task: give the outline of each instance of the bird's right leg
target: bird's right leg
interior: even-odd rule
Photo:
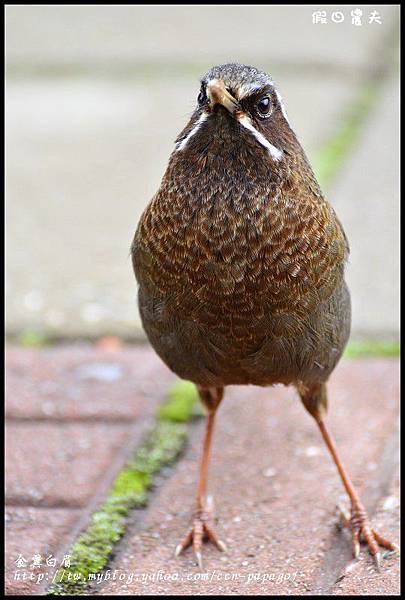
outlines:
[[[352,539],[352,545],[354,557],[358,558],[360,551],[360,541],[364,540],[368,547],[370,552],[374,557],[377,567],[379,568],[381,560],[380,546],[397,552],[399,549],[396,545],[388,540],[372,527],[369,517],[351,480],[345,467],[342,462],[334,440],[325,421],[325,416],[327,408],[327,400],[326,383],[313,386],[298,386],[298,390],[302,401],[305,407],[314,418],[319,428],[325,443],[337,468],[339,474],[345,489],[349,497],[351,505],[351,513],[349,517],[344,518],[344,523],[351,529]]]
[[[206,494],[209,462],[213,430],[216,411],[223,397],[224,388],[204,388],[198,387],[200,398],[207,410],[206,425],[198,486],[197,491],[196,506],[193,524],[186,536],[176,548],[176,557],[191,544],[193,548],[200,569],[202,569],[202,544],[204,539],[208,539],[212,542],[222,551],[226,549],[225,544],[219,539],[210,522],[210,512],[207,503]]]

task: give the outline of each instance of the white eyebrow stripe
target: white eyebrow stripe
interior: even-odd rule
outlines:
[[[264,85],[263,83],[257,83],[255,84],[245,84],[238,88],[236,92],[236,94],[237,100],[241,100],[252,93],[261,89],[265,86]],[[265,85],[268,86],[274,87],[273,83],[269,81]]]
[[[270,143],[252,124],[248,117],[244,116],[238,119],[239,123],[251,132],[252,132],[257,141],[268,150],[273,159],[277,161],[281,160],[282,156],[283,156],[283,152]]]
[[[245,84],[238,89],[236,93],[237,100],[241,100],[252,93],[262,88],[264,84]],[[283,115],[288,124],[291,128],[291,125],[288,117],[283,99],[279,91],[275,87],[274,82],[268,81],[265,85],[273,88],[277,96],[278,101]]]
[[[194,126],[185,138],[177,142],[175,149],[176,152],[184,149],[188,142],[195,134],[200,128],[203,123],[205,122],[209,115],[207,113],[203,112],[200,116],[196,122]]]
[[[290,122],[288,118],[286,110],[283,99],[281,95],[278,90],[275,90],[281,109],[283,115],[288,124],[291,128]]]

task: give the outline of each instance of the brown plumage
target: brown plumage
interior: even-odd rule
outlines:
[[[327,400],[326,381],[339,360],[350,333],[350,297],[344,279],[344,269],[349,250],[346,236],[333,208],[323,196],[310,165],[290,125],[280,96],[270,76],[251,67],[232,64],[212,68],[202,79],[198,104],[188,124],[178,137],[160,188],[142,216],[132,244],[133,267],[139,286],[139,306],[144,328],[152,345],[163,360],[176,374],[197,384],[201,399],[209,411],[194,526],[177,551],[192,543],[201,564],[201,542],[204,535],[223,547],[208,521],[205,496],[209,449],[215,412],[222,398],[224,386],[232,384],[253,384],[265,386],[280,383],[296,387],[306,407],[315,418],[328,445],[333,444],[322,419]],[[337,464],[352,503],[351,521],[354,550],[358,556],[358,538],[363,534],[372,553],[379,559],[378,544],[393,546],[372,530],[360,501],[343,468]]]

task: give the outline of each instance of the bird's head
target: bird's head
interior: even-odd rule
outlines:
[[[217,151],[224,147],[234,153],[236,144],[240,147],[244,144],[256,149],[261,148],[260,152],[276,163],[282,160],[284,155],[283,140],[288,140],[289,136],[293,135],[281,97],[269,75],[253,67],[232,63],[213,67],[201,79],[201,85],[197,98],[197,104],[189,123],[177,138],[175,152],[205,152],[210,150]]]

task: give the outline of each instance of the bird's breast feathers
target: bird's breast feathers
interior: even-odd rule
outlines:
[[[332,208],[326,201],[318,197],[307,197],[304,202],[294,198],[290,190],[286,192],[279,190],[271,197],[258,193],[221,194],[214,190],[208,199],[206,192],[190,196],[186,203],[182,194],[180,203],[176,191],[165,190],[162,196],[158,193],[143,215],[135,239],[133,254],[135,269],[139,283],[149,288],[154,295],[169,299],[174,311],[193,316],[205,314],[222,314],[242,318],[247,315],[257,320],[269,310],[277,312],[300,310],[327,297],[341,279],[347,250],[345,236]]]

